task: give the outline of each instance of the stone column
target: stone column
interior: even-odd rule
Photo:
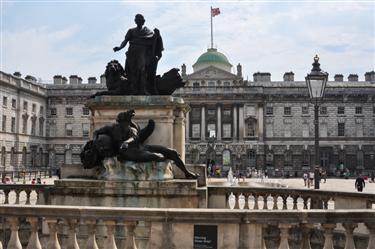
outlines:
[[[333,231],[336,226],[336,224],[322,224],[322,228],[323,227],[325,231],[324,236],[325,236],[325,240],[323,249],[334,249],[333,244]]]
[[[369,231],[369,238],[368,245],[367,249],[375,249],[375,223],[365,223],[366,226]]]
[[[201,141],[205,141],[206,135],[206,127],[205,112],[205,106],[202,106],[201,109]]]
[[[263,116],[264,118],[263,111],[263,106],[261,103],[258,108],[258,137],[259,141],[263,141],[264,128],[264,124],[263,120],[264,122]]]
[[[31,233],[28,244],[26,249],[42,249],[42,247],[39,240],[38,233],[38,218],[34,217],[31,217],[26,220],[30,223],[31,231]]]
[[[279,224],[280,232],[280,244],[278,248],[279,249],[289,249],[288,239],[289,235],[289,229],[291,228],[291,224]]]
[[[50,238],[49,239],[48,246],[47,244],[47,249],[61,249],[58,239],[57,232],[57,219],[47,219],[46,221],[48,225]]]
[[[190,139],[190,133],[189,135],[190,131],[190,112],[189,112],[184,115],[186,115],[185,120],[185,135],[186,141],[189,141]]]
[[[68,232],[69,236],[68,241],[68,248],[71,249],[79,249],[79,245],[78,245],[76,233],[77,219],[70,219],[66,221],[66,222],[68,226]]]
[[[221,106],[219,105],[217,105],[217,130],[216,128],[217,132],[216,137],[218,141],[220,141],[222,137],[222,129],[221,112]]]
[[[12,218],[8,218],[8,223],[9,221],[11,233],[7,248],[14,249],[22,249],[22,245],[21,245],[18,232],[19,228],[19,222],[17,217],[10,217]]]
[[[86,223],[88,227],[88,238],[86,244],[86,249],[99,249],[96,242],[96,220],[87,220]]]
[[[239,105],[239,132],[238,130],[239,134],[239,140],[243,140],[244,136],[244,108],[242,104],[240,107]]]
[[[242,249],[253,249],[257,248],[261,249],[265,248],[263,234],[263,228],[262,224],[251,223],[243,223],[245,224],[240,224],[240,235],[239,248]]]
[[[175,119],[173,125],[174,131],[173,142],[173,146],[177,151],[180,155],[182,161],[185,161],[185,119],[185,115],[183,111],[181,110],[176,110],[175,113]]]
[[[105,248],[112,249],[117,249],[116,243],[115,241],[114,230],[116,223],[115,221],[105,221],[106,226],[107,230],[107,238],[105,242]]]
[[[237,107],[235,104],[233,107],[233,125],[232,123],[233,127],[233,140],[237,140],[237,136],[238,132],[237,127]]]
[[[126,230],[127,232],[126,237],[125,248],[123,249],[137,249],[136,243],[135,240],[135,233],[134,231],[136,227],[136,222],[126,222]]]
[[[313,224],[301,224],[302,236],[302,242],[301,249],[311,249],[310,240],[310,232],[313,227]]]

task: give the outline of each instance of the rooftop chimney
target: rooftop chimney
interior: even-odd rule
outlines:
[[[74,85],[80,84],[78,83],[79,79],[77,75],[71,75],[69,78],[69,84]]]
[[[54,85],[55,84],[63,84],[63,77],[60,75],[55,75],[53,78]]]
[[[270,82],[271,80],[271,74],[267,72],[257,72],[253,74],[253,76],[254,82]]]
[[[291,72],[285,72],[283,76],[283,80],[286,82],[287,81],[294,81],[294,74],[291,70]]]
[[[67,79],[64,75],[64,77],[62,77],[62,84],[67,84]]]
[[[37,80],[34,76],[28,75],[25,77],[25,80],[35,83],[37,82]]]
[[[356,74],[350,74],[348,77],[348,81],[351,82],[358,82],[358,75]]]
[[[237,65],[237,75],[238,77],[242,77],[242,67],[240,63]]]
[[[335,82],[343,82],[344,78],[345,77],[341,74],[335,74],[334,79]]]
[[[365,81],[370,82],[375,82],[375,71],[370,71],[372,72],[366,72],[365,75]]]
[[[97,81],[96,77],[89,77],[88,80],[88,84],[96,84],[97,82]]]
[[[21,77],[23,75],[21,73],[17,71],[18,72],[14,72],[13,75],[17,77]]]
[[[186,65],[184,64],[182,64],[181,69],[181,74],[182,76],[186,76]]]

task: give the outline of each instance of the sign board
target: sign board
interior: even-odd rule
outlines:
[[[217,249],[217,240],[218,234],[217,229],[217,225],[194,225],[194,249]]]

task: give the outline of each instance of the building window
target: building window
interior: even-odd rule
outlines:
[[[201,108],[197,107],[193,107],[191,113],[192,118],[195,119],[199,119],[201,115]]]
[[[215,117],[216,115],[216,109],[208,109],[207,111],[207,115],[211,117]]]
[[[308,167],[309,165],[310,158],[309,153],[309,151],[307,150],[303,150],[302,155],[302,163],[304,167]]]
[[[338,123],[338,136],[345,136],[345,123]]]
[[[12,147],[10,153],[10,165],[15,166],[16,166],[17,163],[15,150],[14,147]]]
[[[212,124],[207,124],[207,137],[216,137],[216,125],[211,123]]]
[[[302,114],[305,115],[309,114],[309,107],[307,106],[302,106]]]
[[[364,156],[363,150],[362,152],[361,150],[357,152],[357,167],[359,168],[363,168]]]
[[[5,168],[6,160],[6,148],[3,146],[1,150],[1,163]]]
[[[339,106],[337,110],[337,114],[345,114],[345,107],[343,106]]]
[[[250,117],[247,121],[246,119],[246,136],[248,137],[252,137],[256,136],[256,127],[257,121],[255,119],[251,118]]]
[[[253,106],[246,106],[246,116],[255,116],[255,107]]]
[[[6,118],[7,118],[4,114],[2,117],[2,131],[4,131],[5,133],[6,129]]]
[[[89,137],[89,134],[90,124],[82,124],[82,134],[84,138],[85,136],[85,138]]]
[[[12,99],[12,108],[16,108],[16,99]]]
[[[215,87],[215,82],[213,81],[209,81],[208,83],[208,87]]]
[[[192,124],[192,138],[200,138],[200,124]]]
[[[27,132],[27,123],[28,117],[27,115],[23,115],[22,118],[22,123],[23,121],[22,126],[22,133],[26,134]]]
[[[32,117],[31,120],[31,135],[35,135],[36,133],[36,129],[35,131],[36,127],[36,117]]]
[[[362,107],[358,106],[356,107],[355,108],[355,114],[362,114]]]
[[[23,110],[26,111],[28,110],[28,103],[29,102],[25,101],[23,103]]]
[[[32,112],[35,113],[36,111],[36,104],[32,104]]]
[[[302,127],[302,137],[309,137],[309,124],[303,124]]]
[[[268,167],[272,167],[273,165],[274,157],[272,152],[268,152],[266,155],[266,166]]]
[[[373,114],[375,114],[375,106],[373,106]]]
[[[194,82],[193,85],[194,88],[198,88],[200,85],[200,83],[198,82]]]
[[[320,114],[323,115],[327,115],[327,107],[325,106],[321,106],[320,109]]]
[[[291,107],[284,107],[284,115],[291,115]]]
[[[231,164],[231,154],[229,150],[225,150],[222,152],[223,166],[227,166]]]
[[[51,137],[55,137],[56,135],[56,125],[54,124],[49,124],[48,136]]]
[[[66,132],[66,136],[73,136],[72,124],[66,124],[65,128]]]
[[[39,118],[39,136],[43,136],[44,132],[44,118]]]
[[[57,114],[56,108],[50,108],[50,115],[52,116],[56,116]]]
[[[230,138],[232,136],[231,133],[231,124],[223,124],[223,138]]]
[[[42,116],[44,115],[44,107],[42,106],[40,106],[39,115]]]
[[[273,115],[273,107],[266,107],[266,115]]]
[[[13,132],[14,134],[16,125],[15,123],[16,121],[15,117],[12,117],[11,120],[11,132]]]
[[[284,157],[284,166],[292,166],[292,152],[289,150],[285,152]]]
[[[7,104],[7,97],[4,96],[3,99],[3,106],[5,106],[6,108]]]
[[[68,116],[72,116],[73,114],[73,108],[71,107],[67,107],[66,110],[66,115]]]
[[[227,118],[231,117],[231,110],[229,109],[224,109],[223,114],[224,117],[229,117]]]
[[[83,115],[88,116],[90,113],[89,108],[87,107],[83,107],[82,110]]]

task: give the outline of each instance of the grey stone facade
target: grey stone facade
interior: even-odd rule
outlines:
[[[271,81],[271,73],[254,73],[253,81],[243,79],[241,65],[236,66],[238,73],[234,74],[212,64],[189,75],[182,69],[183,76],[187,82],[186,87],[177,91],[174,96],[180,96],[190,105],[191,109],[186,118],[186,163],[205,163],[209,160],[214,160],[225,172],[230,166],[237,170],[244,170],[248,168],[267,169],[270,175],[293,174],[309,170],[314,160],[314,138],[313,105],[309,100],[308,91],[304,81],[294,81],[294,74],[290,71],[283,76],[284,81]],[[85,102],[90,95],[105,88],[104,79],[97,83],[95,78],[90,77],[87,83],[82,83],[82,79],[74,75],[69,77],[70,82],[63,76],[54,76],[54,84],[41,84],[36,82],[34,77],[23,77],[0,72],[1,129],[0,134],[1,171],[5,166],[7,170],[47,166],[55,169],[64,164],[72,164],[79,163],[79,153],[83,144],[89,139],[90,113],[85,107]],[[335,77],[335,81],[328,82],[324,100],[321,104],[320,129],[321,164],[331,174],[335,174],[341,165],[353,172],[363,172],[367,173],[375,171],[375,72],[367,72],[364,81],[351,75],[348,81],[343,81],[343,77]]]

